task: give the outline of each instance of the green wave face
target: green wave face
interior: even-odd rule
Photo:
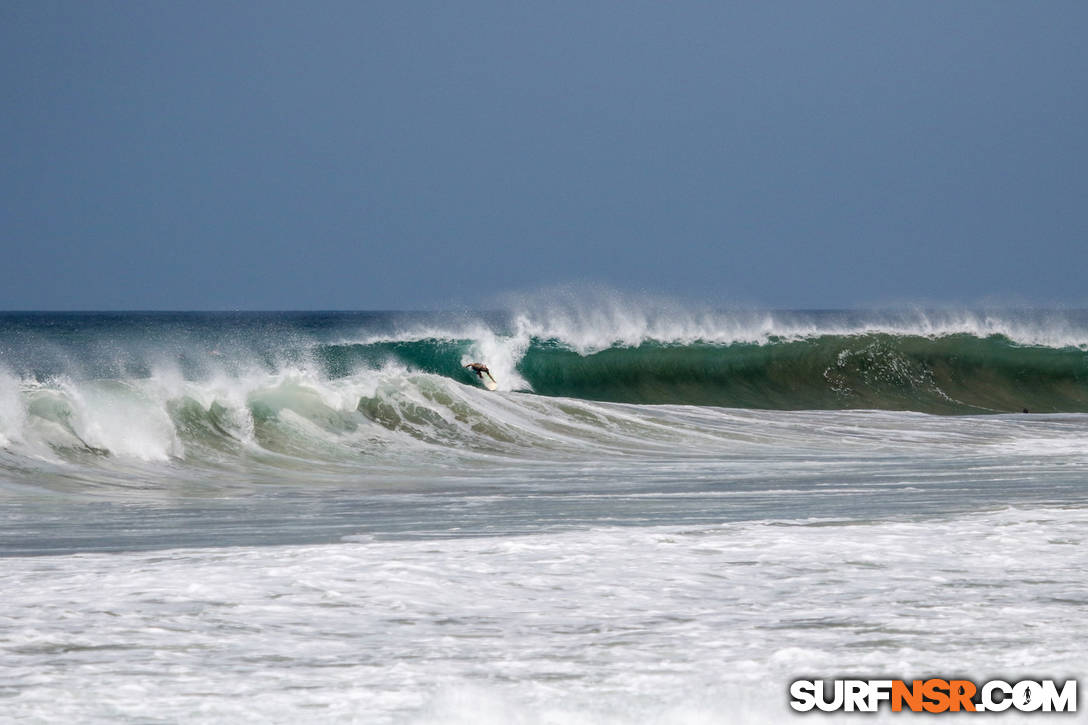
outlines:
[[[706,405],[763,409],[885,409],[951,414],[1006,412],[1088,412],[1088,353],[1080,349],[1022,346],[1000,335],[983,338],[965,334],[936,337],[884,334],[821,335],[800,340],[774,340],[760,344],[668,344],[648,342],[635,347],[613,347],[589,354],[578,354],[555,340],[533,340],[515,368],[536,394],[626,403]],[[431,340],[326,347],[322,356],[330,374],[391,361],[472,384],[473,376],[460,368],[471,347],[471,341]]]
[[[1031,411],[1046,412],[1088,411],[1088,354],[1077,349],[1021,348],[998,336],[984,339],[963,335],[936,338],[865,335],[857,336],[823,336],[807,340],[764,344],[664,346],[650,343],[633,349],[609,349],[583,358],[565,350],[544,348],[530,352],[519,367],[538,393],[634,403],[672,403],[772,409],[829,409],[862,408],[948,413]]]

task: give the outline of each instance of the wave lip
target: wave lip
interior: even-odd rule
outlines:
[[[1073,347],[1088,351],[1088,310],[972,309],[911,307],[881,310],[801,310],[719,309],[682,303],[675,300],[629,295],[614,291],[556,289],[520,297],[509,301],[515,334],[544,340],[553,339],[584,355],[613,347],[634,347],[649,342],[683,344],[698,343],[731,344],[740,343],[763,344],[833,335],[838,336],[880,334],[903,336],[938,337],[961,334],[977,337],[1003,336],[1017,344],[1060,348]]]

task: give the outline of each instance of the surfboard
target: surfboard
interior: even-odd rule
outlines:
[[[482,381],[485,387],[489,390],[493,391],[497,389],[497,383],[491,378],[489,374],[485,373],[483,374]]]

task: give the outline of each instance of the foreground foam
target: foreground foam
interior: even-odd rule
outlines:
[[[974,678],[1073,675],[1084,671],[1087,624],[1077,613],[1088,597],[1080,572],[1081,546],[1088,532],[1085,509],[1028,508],[932,519],[838,525],[832,520],[759,521],[703,527],[609,528],[528,536],[381,542],[368,539],[327,546],[173,550],[164,552],[6,559],[0,573],[9,635],[0,646],[7,667],[5,713],[15,720],[118,722],[181,718],[191,722],[254,720],[289,723],[319,715],[323,721],[414,722],[768,722],[788,718],[787,682],[801,676],[896,676],[969,673]]]

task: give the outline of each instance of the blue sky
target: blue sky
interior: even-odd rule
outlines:
[[[501,294],[578,281],[722,304],[828,308],[911,302],[1085,305],[1088,237],[1088,4],[1081,2],[558,2],[9,2],[0,5],[0,149],[0,309],[395,309],[488,306]]]

